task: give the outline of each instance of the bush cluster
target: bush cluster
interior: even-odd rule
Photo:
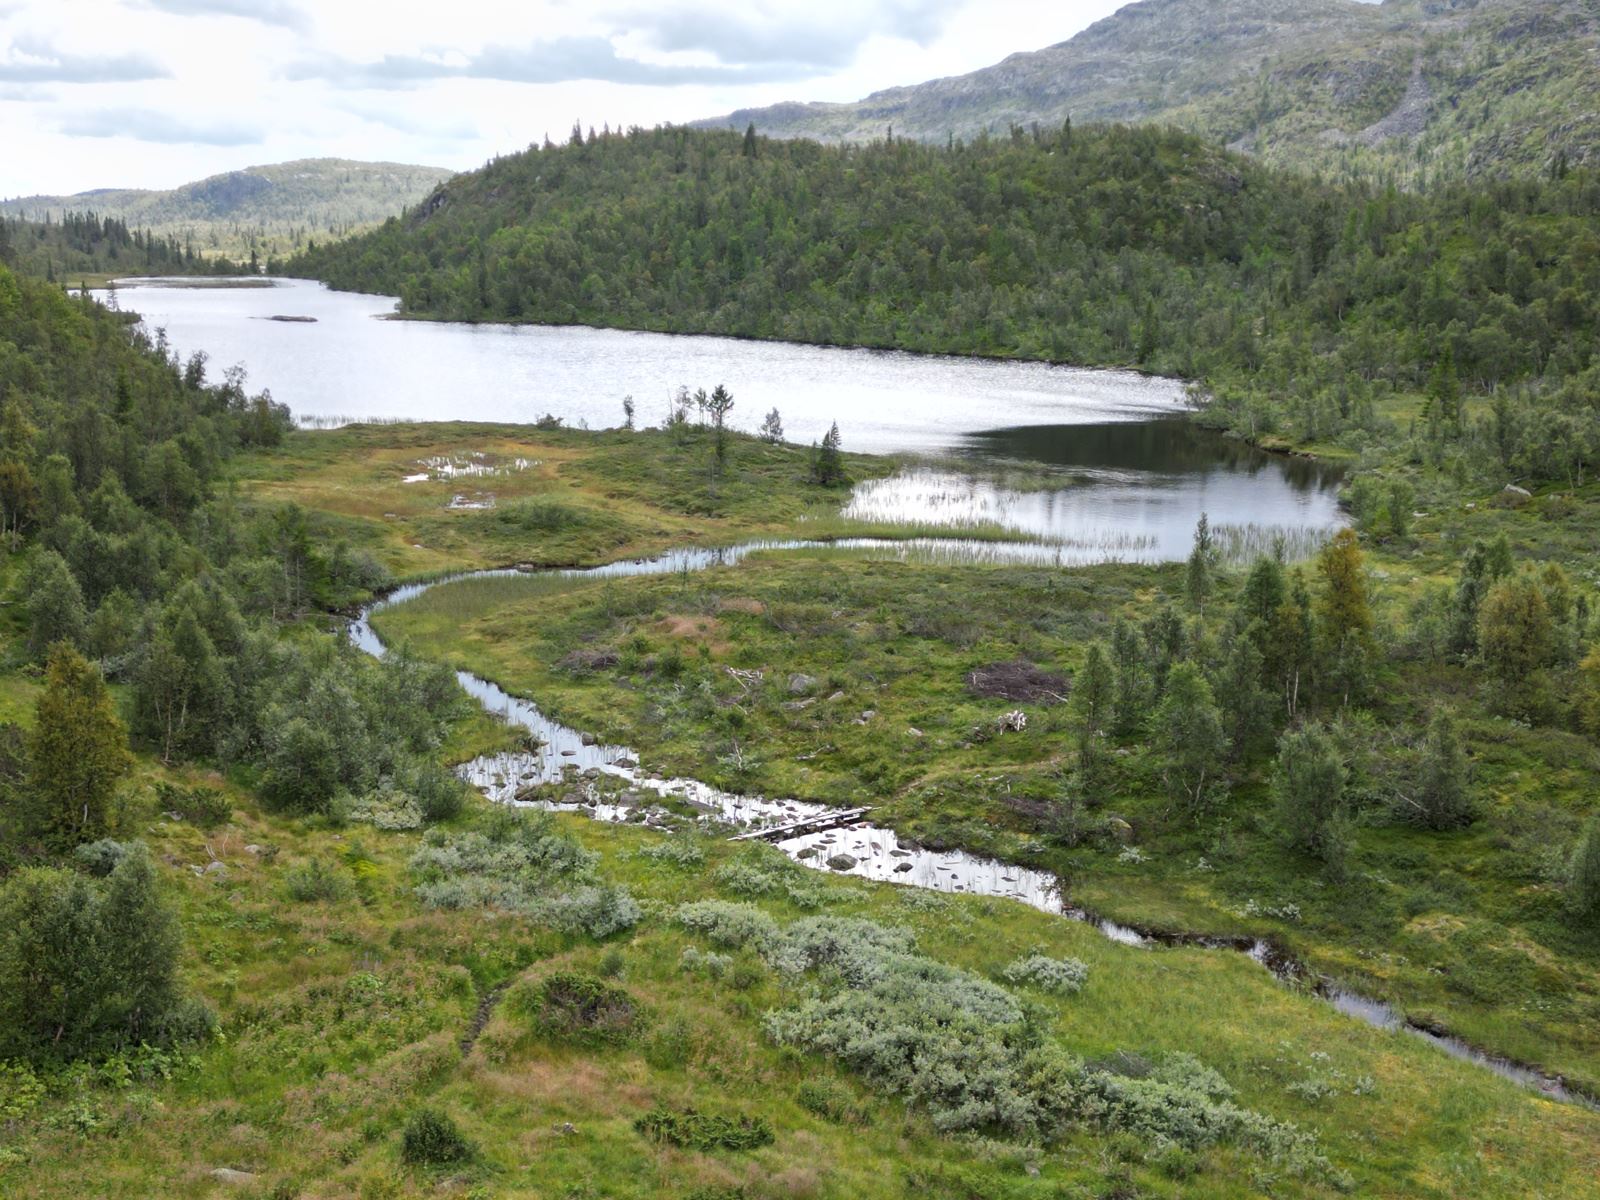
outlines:
[[[467,1161],[476,1156],[476,1148],[463,1136],[450,1116],[431,1107],[418,1110],[409,1117],[402,1131],[401,1159],[408,1164],[430,1166],[454,1164]]]
[[[627,992],[597,977],[573,972],[560,972],[546,977],[536,984],[520,984],[507,999],[508,1010],[527,1021],[544,1036],[557,1040],[592,1046],[621,1044],[630,1040],[637,1034],[642,1018],[637,1004]]]
[[[702,1113],[692,1108],[673,1110],[657,1107],[635,1121],[635,1129],[652,1141],[663,1142],[679,1147],[706,1151],[721,1150],[744,1151],[772,1144],[774,1136],[771,1126],[764,1118],[744,1116],[730,1117]]]
[[[1058,959],[1039,954],[1033,954],[1013,961],[1002,972],[1002,977],[1012,984],[1025,984],[1060,995],[1072,995],[1081,991],[1088,979],[1089,967],[1077,958]]]
[[[1001,986],[918,953],[911,932],[854,918],[807,917],[784,926],[751,905],[706,900],[679,907],[678,922],[721,946],[750,948],[781,972],[812,977],[818,991],[795,1006],[766,1013],[765,1028],[776,1043],[829,1054],[877,1087],[927,1111],[937,1128],[949,1132],[995,1132],[1013,1137],[1051,1139],[1077,1127],[1135,1134],[1148,1140],[1194,1149],[1225,1141],[1245,1146],[1303,1173],[1325,1177],[1332,1172],[1312,1136],[1237,1105],[1222,1077],[1187,1055],[1172,1056],[1134,1077],[1086,1064],[1048,1041],[1019,999]],[[1086,971],[1080,963],[1034,955],[1011,965],[1030,982],[1081,987]]]
[[[446,832],[438,829],[430,830],[410,863],[417,895],[427,907],[449,909],[484,906],[522,914],[566,932],[602,939],[638,923],[642,916],[641,907],[624,888],[599,883],[594,876],[599,856],[557,830],[548,813],[506,809],[496,814],[486,831]]]

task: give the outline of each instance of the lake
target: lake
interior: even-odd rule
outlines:
[[[333,291],[308,280],[254,280],[246,287],[194,286],[194,280],[119,283],[114,301],[163,331],[180,357],[203,350],[213,379],[235,363],[247,367],[251,389],[267,388],[302,421],[322,423],[377,419],[530,423],[549,412],[571,425],[599,428],[621,424],[623,397],[634,397],[639,425],[660,424],[677,389],[726,385],[736,397],[730,424],[752,431],[771,407],[781,411],[788,440],[809,443],[838,421],[846,450],[938,456],[857,490],[846,512],[864,519],[965,529],[995,525],[1082,551],[1071,556],[1165,561],[1186,554],[1196,517],[1203,511],[1221,529],[1224,549],[1238,556],[1267,548],[1277,536],[1298,554],[1342,522],[1337,504],[1338,472],[1320,464],[1265,454],[1189,424],[1183,384],[1123,371],[575,327],[478,325],[390,320],[394,299]]]

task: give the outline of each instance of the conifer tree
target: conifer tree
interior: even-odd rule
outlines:
[[[30,832],[55,849],[64,849],[104,836],[108,832],[111,799],[131,765],[125,728],[115,711],[100,671],[67,642],[50,648],[44,690],[37,703],[35,725],[29,744],[29,810],[25,823]]]

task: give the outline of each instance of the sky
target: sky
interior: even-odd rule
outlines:
[[[167,187],[246,166],[326,155],[467,169],[545,138],[563,140],[574,124],[620,127],[680,122],[785,100],[853,100],[880,88],[975,70],[1015,52],[1057,43],[1118,8],[1123,0],[719,0],[693,4],[665,0],[0,0],[0,197],[73,193],[99,187]]]

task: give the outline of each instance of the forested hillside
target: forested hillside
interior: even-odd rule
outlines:
[[[1257,439],[1279,432],[1312,441],[1375,428],[1383,400],[1428,390],[1441,398],[1426,414],[1436,428],[1468,433],[1458,396],[1495,393],[1503,452],[1537,477],[1583,467],[1596,438],[1591,361],[1600,312],[1600,178],[1574,169],[1557,179],[1435,189],[1424,196],[1368,186],[1328,186],[1269,170],[1174,131],[1114,127],[1049,131],[944,148],[901,142],[838,148],[676,128],[583,139],[510,157],[454,180],[417,209],[369,234],[299,257],[289,268],[342,288],[398,294],[403,314],[454,319],[567,322],[1137,367],[1202,381],[1218,396],[1213,415]],[[1540,393],[1510,415],[1511,396],[1525,386]],[[1543,421],[1571,431],[1553,444]]]
[[[360,162],[342,159],[307,159],[228,172],[164,191],[106,188],[68,196],[39,195],[0,200],[0,214],[40,222],[88,212],[180,243],[186,256],[248,260],[253,252],[261,260],[291,253],[316,241],[348,235],[395,215],[452,174],[449,170],[404,164]]]
[[[251,262],[236,262],[224,257],[204,258],[172,236],[161,236],[142,229],[130,229],[126,222],[89,212],[68,212],[59,219],[51,218],[38,222],[0,216],[0,261],[23,273],[54,282],[76,282],[85,275],[235,274],[255,271]]]
[[[786,103],[697,122],[705,128],[747,127],[776,136],[864,142],[882,137],[889,126],[901,136],[937,142],[1038,123],[1052,128],[1064,121],[1132,121],[1171,124],[1257,155],[1270,164],[1309,169],[1340,178],[1391,181],[1406,185],[1465,178],[1544,174],[1561,163],[1592,159],[1600,130],[1600,79],[1594,68],[1600,17],[1586,0],[1384,0],[1138,0],[1061,44],[1012,56],[975,73],[880,91],[852,104]]]

